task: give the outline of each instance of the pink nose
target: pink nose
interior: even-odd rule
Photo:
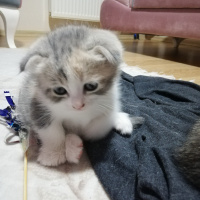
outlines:
[[[82,110],[84,108],[85,104],[84,103],[82,104],[74,104],[72,107],[77,110]]]

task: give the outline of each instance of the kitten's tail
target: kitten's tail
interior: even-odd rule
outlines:
[[[183,145],[176,150],[175,155],[175,159],[178,166],[188,180],[194,185],[199,188],[200,188],[200,119],[194,126],[191,132],[189,133],[187,138]]]

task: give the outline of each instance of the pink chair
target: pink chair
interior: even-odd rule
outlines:
[[[100,21],[103,28],[113,30],[124,32],[149,34],[169,36],[177,38],[183,38],[200,39],[200,0],[190,0],[186,1],[180,0],[162,0],[164,1],[156,0],[104,0],[101,7]]]
[[[14,43],[14,38],[18,23],[19,19],[19,8],[21,7],[22,1],[23,0],[0,0],[0,13],[2,16],[4,23],[5,30],[7,43],[8,43],[9,48],[16,48],[15,41]]]

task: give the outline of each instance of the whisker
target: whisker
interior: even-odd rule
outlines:
[[[98,110],[98,111],[102,112],[106,115],[109,115],[110,111],[114,110],[113,109],[113,106],[111,106],[103,104],[98,104],[97,108]]]

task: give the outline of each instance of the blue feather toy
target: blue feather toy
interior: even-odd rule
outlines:
[[[0,111],[0,117],[2,117],[4,121],[8,126],[10,128],[14,130],[15,132],[13,136],[19,136],[19,141],[17,142],[21,142],[24,152],[26,152],[29,146],[28,131],[23,124],[19,121],[15,115],[15,112],[16,106],[11,96],[9,91],[4,91],[4,94],[7,101],[9,105],[8,107],[2,110],[1,108]],[[8,143],[11,137],[10,136],[6,139],[6,143],[9,144],[13,142]],[[15,141],[14,143],[16,143]]]

